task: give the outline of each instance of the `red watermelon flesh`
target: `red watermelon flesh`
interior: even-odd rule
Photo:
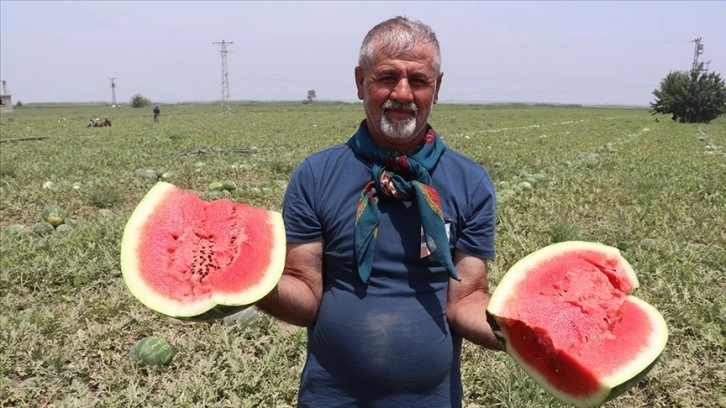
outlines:
[[[121,250],[121,267],[127,287],[144,304],[154,310],[173,317],[200,317],[213,310],[215,317],[221,317],[226,309],[231,314],[259,300],[273,288],[281,276],[285,257],[285,238],[281,215],[258,207],[237,203],[225,199],[208,202],[191,193],[164,182],[159,182],[147,194],[134,211],[125,228]]]
[[[536,380],[556,397],[579,406],[593,406],[615,397],[647,372],[665,347],[668,332],[663,318],[652,306],[628,293],[639,285],[631,266],[621,257],[617,249],[598,244],[582,242],[569,242],[552,245],[525,257],[508,271],[493,294],[487,312],[490,323],[504,344],[508,353]]]

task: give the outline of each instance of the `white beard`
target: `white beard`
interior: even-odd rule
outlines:
[[[418,110],[414,103],[406,104],[401,104],[388,100],[382,107],[384,111],[394,107],[399,108],[408,109],[414,112],[414,117],[403,120],[392,120],[387,117],[385,113],[382,114],[380,122],[380,127],[383,134],[390,139],[397,139],[402,140],[409,139],[414,136],[414,133],[417,127],[417,121],[415,115]]]
[[[380,125],[381,130],[385,136],[391,139],[408,139],[412,137],[416,128],[416,118],[404,120],[391,121],[383,114]]]

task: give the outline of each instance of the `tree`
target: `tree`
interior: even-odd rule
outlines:
[[[305,103],[310,103],[315,101],[313,100],[317,97],[316,92],[315,90],[308,90],[307,95],[307,99]]]
[[[23,106],[23,104],[19,99],[16,103],[16,108],[19,108]]]
[[[140,93],[136,93],[131,99],[130,103],[132,107],[136,108],[147,107],[151,105],[151,101]]]
[[[672,114],[672,120],[682,123],[707,123],[721,115],[726,114],[726,84],[719,74],[714,72],[707,73],[698,69],[686,72],[678,71],[669,73],[660,83],[660,88],[652,91],[656,98],[655,102],[651,103],[652,114]]]

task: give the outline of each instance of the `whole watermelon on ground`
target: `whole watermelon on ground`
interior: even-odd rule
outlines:
[[[224,190],[224,186],[222,182],[218,181],[214,181],[208,185],[208,190],[211,191],[220,191]]]
[[[44,208],[42,212],[42,219],[46,222],[54,227],[63,224],[66,216],[65,212],[59,207],[55,205],[49,205]]]
[[[228,180],[226,180],[222,182],[222,189],[225,190],[230,191],[234,191],[237,187],[236,183],[234,181]]]
[[[225,317],[222,319],[222,323],[226,325],[238,325],[244,327],[251,327],[258,321],[260,317],[260,313],[256,307],[252,306],[241,311]]]
[[[55,230],[54,226],[48,223],[43,221],[44,222],[40,222],[34,223],[31,227],[31,231],[36,234],[39,235],[45,235],[52,234]]]
[[[166,365],[171,362],[173,355],[173,349],[169,343],[161,337],[155,336],[148,336],[150,337],[145,337],[136,342],[130,351],[130,355],[133,360],[145,366],[162,365]]]
[[[219,319],[245,309],[269,293],[281,277],[285,259],[286,242],[281,213],[224,199],[208,202],[196,195],[165,182],[158,182],[143,198],[130,217],[124,230],[121,246],[121,268],[124,280],[131,293],[146,306],[165,315],[187,320],[208,320]]]
[[[513,359],[546,390],[559,399],[579,407],[596,406],[621,394],[643,378],[653,366],[665,347],[669,335],[665,321],[659,312],[646,302],[630,294],[639,284],[633,269],[616,248],[589,242],[571,241],[551,245],[526,256],[509,269],[494,291],[487,309],[487,318],[495,333]]]
[[[12,224],[4,228],[4,230],[6,233],[18,235],[24,235],[29,233],[30,231],[31,230],[27,227],[21,224]]]

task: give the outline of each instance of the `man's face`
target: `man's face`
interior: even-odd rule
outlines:
[[[431,111],[432,105],[436,103],[443,73],[436,74],[433,67],[435,48],[429,44],[419,44],[404,53],[385,53],[376,55],[367,67],[356,67],[355,74],[359,100],[363,100],[369,129],[374,140],[380,147],[402,151],[408,150],[420,142],[424,136],[426,124]]]

